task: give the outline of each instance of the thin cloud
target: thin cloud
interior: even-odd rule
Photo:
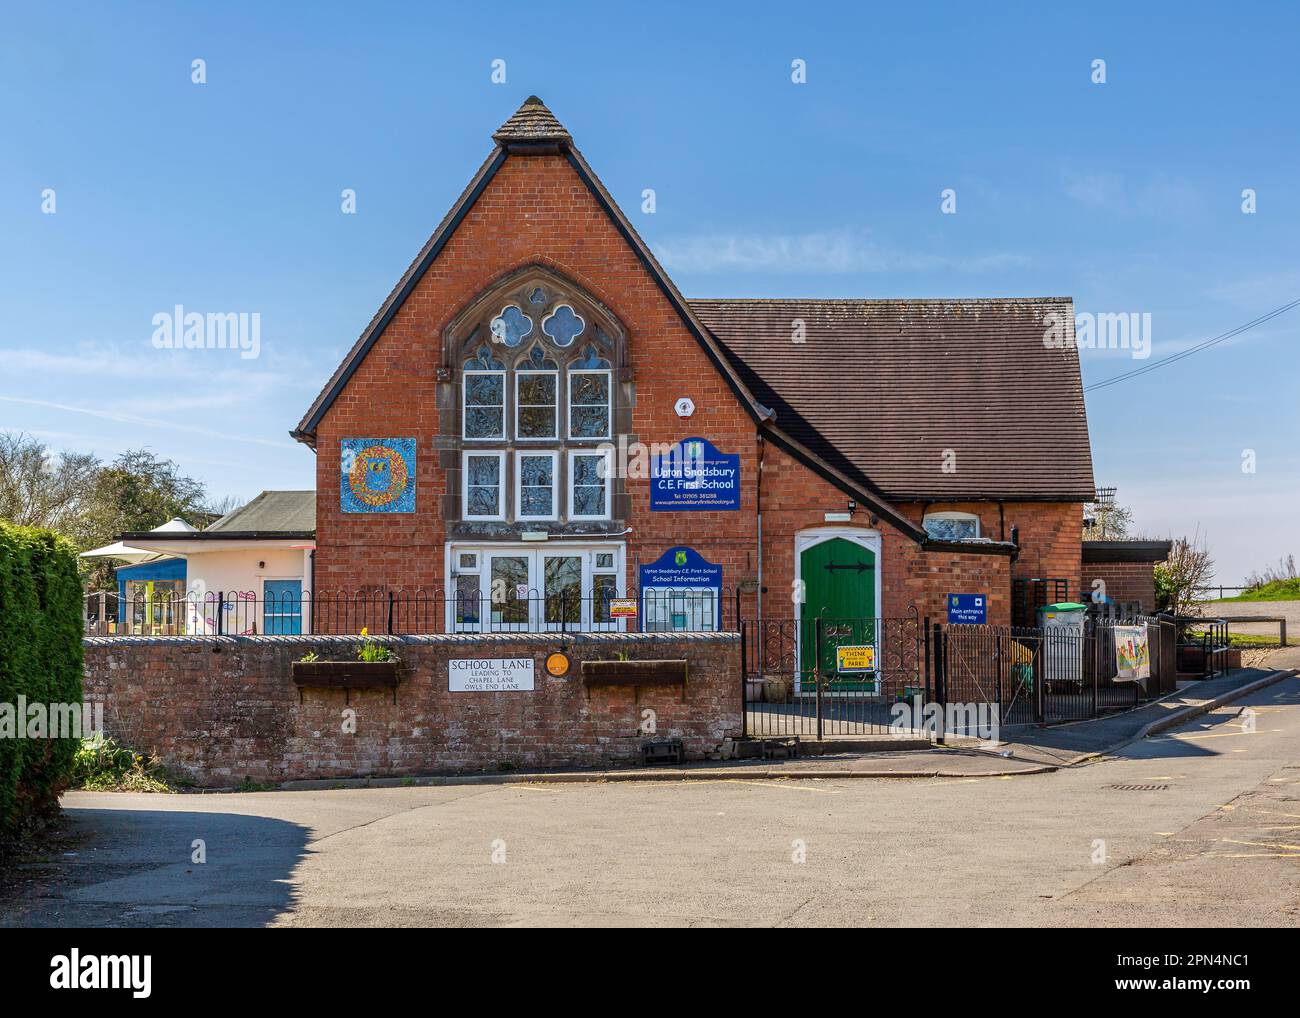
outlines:
[[[296,448],[292,443],[259,438],[240,434],[234,430],[222,431],[194,426],[172,420],[149,418],[97,408],[65,404],[48,401],[0,395],[0,402],[37,407],[90,416],[102,420],[201,436],[224,442],[232,442],[284,449]]]
[[[1277,271],[1266,272],[1221,284],[1205,291],[1206,296],[1243,307],[1264,308],[1275,307],[1300,297],[1300,269],[1289,269]]]
[[[1088,208],[1126,214],[1189,215],[1205,208],[1205,199],[1200,188],[1188,180],[1160,175],[1141,181],[1131,182],[1121,175],[1108,172],[1078,172],[1068,169],[1064,174],[1063,189],[1066,196]]]
[[[967,256],[938,255],[922,252],[891,249],[847,231],[828,231],[803,234],[705,234],[668,239],[653,245],[660,260],[670,271],[702,273],[724,271],[774,271],[823,274],[873,273],[948,270],[970,273],[986,272],[1027,265],[1031,260],[1023,255],[1007,253]]]

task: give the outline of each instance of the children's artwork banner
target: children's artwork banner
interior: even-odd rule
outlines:
[[[1148,629],[1146,624],[1134,626],[1115,626],[1114,630],[1117,673],[1115,681],[1139,681],[1150,677],[1150,667]]]
[[[346,438],[341,440],[341,510],[345,513],[411,513],[415,511],[416,440],[412,438]]]
[[[720,452],[707,438],[686,438],[663,453],[652,456],[650,467],[650,507],[652,511],[738,510],[740,506],[740,455]]]

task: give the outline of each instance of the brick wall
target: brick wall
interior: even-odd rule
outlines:
[[[700,434],[723,451],[741,456],[742,498],[739,512],[649,513],[649,482],[629,481],[631,535],[627,538],[628,583],[634,583],[634,562],[649,562],[682,540],[684,524],[689,524],[691,544],[722,565],[728,586],[754,571],[756,443],[754,423],[644,267],[567,161],[557,154],[509,157],[380,337],[318,427],[316,587],[321,590],[372,587],[442,589],[445,527],[441,512],[449,470],[459,469],[456,451],[435,452],[432,439],[440,433],[439,406],[455,407],[459,370],[452,382],[438,383],[445,327],[487,288],[520,268],[538,263],[576,283],[624,324],[632,381],[619,384],[615,402],[631,408],[629,441],[665,443]],[[340,510],[340,438],[414,435],[417,439],[417,501],[415,514],[343,514]],[[684,395],[698,408],[689,420],[678,419],[672,407]]]
[[[657,738],[681,737],[688,757],[699,759],[741,728],[741,686],[738,638],[724,633],[690,637],[587,635],[570,637],[571,674],[558,680],[544,673],[544,657],[557,646],[553,636],[381,637],[402,661],[403,677],[394,697],[389,689],[350,692],[308,688],[300,692],[291,679],[291,663],[313,649],[324,659],[352,657],[356,641],[332,637],[98,638],[85,640],[85,698],[103,701],[106,732],[138,751],[158,754],[165,766],[203,786],[228,786],[248,777],[258,781],[361,776],[393,776],[488,770],[602,766],[636,760],[645,737],[637,731],[645,708],[657,712]],[[580,673],[581,659],[616,659],[624,649],[632,659],[687,659],[690,675],[683,700],[681,687],[585,688]],[[536,674],[534,692],[449,693],[447,658],[534,657]],[[342,733],[343,710],[356,710],[356,734]]]
[[[872,525],[870,511],[859,506],[850,524],[827,524],[825,513],[844,510],[849,497],[782,450],[769,444],[764,448],[762,478],[765,616],[774,619],[795,617],[792,595],[795,572],[795,540],[799,534],[821,528],[880,532],[881,541],[881,601],[878,611],[883,617],[902,617],[914,605],[919,615],[938,621],[946,620],[945,597],[951,593],[985,593],[989,598],[988,623],[1010,624],[1010,556],[983,552],[959,553],[923,550],[911,537],[881,519]],[[909,511],[915,507],[903,505],[901,514],[920,522],[920,515]]]
[[[1084,575],[1083,595],[1085,599],[1092,594],[1094,581],[1101,580],[1104,584],[1102,593],[1113,601],[1123,604],[1134,602],[1140,603],[1142,612],[1150,613],[1155,611],[1154,562],[1124,562],[1102,563],[1089,562],[1083,565]]]
[[[952,511],[970,513],[979,517],[982,536],[1010,541],[1012,527],[1018,527],[1021,551],[1011,569],[1012,578],[1064,578],[1070,582],[1070,598],[1079,593],[1082,573],[1082,529],[1083,507],[1081,503],[991,502],[935,502],[931,503],[901,503],[895,508],[919,526],[926,513]]]

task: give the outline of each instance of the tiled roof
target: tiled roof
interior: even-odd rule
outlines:
[[[538,142],[551,141],[568,143],[572,140],[571,135],[536,95],[528,97],[520,107],[492,136],[493,140],[503,144],[514,142]]]
[[[264,491],[245,505],[227,514],[210,526],[206,532],[276,532],[299,533],[315,531],[316,503],[314,490],[289,490],[285,491]]]
[[[723,346],[732,364],[756,398],[776,410],[776,425],[847,476],[872,484],[892,500],[1025,499],[1091,500],[1095,489],[1077,349],[1073,349],[1073,304],[1069,298],[880,300],[692,300],[690,306]],[[1069,340],[1064,350],[1043,343],[1054,313]],[[802,344],[796,328],[803,322]]]

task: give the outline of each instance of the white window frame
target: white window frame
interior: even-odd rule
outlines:
[[[557,521],[559,516],[559,501],[558,492],[560,477],[559,455],[557,451],[538,449],[516,449],[515,454],[514,499],[515,519],[521,521]],[[525,515],[523,511],[522,488],[522,461],[524,457],[550,458],[552,466],[551,497],[552,509],[550,515]]]
[[[929,536],[925,523],[932,519],[962,521],[975,521],[975,535],[971,538],[962,538],[957,540],[979,540],[982,535],[980,518],[976,514],[958,511],[940,511],[923,514],[922,529],[927,530],[927,536]],[[933,538],[937,540],[945,540],[941,538]]]
[[[597,449],[579,448],[568,450],[566,486],[568,517],[570,521],[593,520],[608,520],[612,518],[612,449]],[[575,457],[603,457],[605,461],[604,476],[605,502],[605,513],[597,515],[580,515],[575,512],[574,481],[576,474],[574,463]]]
[[[474,442],[501,442],[506,440],[507,430],[507,394],[506,371],[498,369],[485,370],[479,369],[467,369],[462,372],[462,390],[461,394],[462,410],[462,440]],[[496,375],[501,377],[502,402],[501,407],[501,430],[499,434],[490,436],[472,436],[467,435],[468,393],[468,382],[471,376],[487,376]]]
[[[574,368],[566,371],[566,433],[570,441],[609,441],[612,436],[612,407],[613,401],[612,370],[603,368],[595,369]],[[572,431],[573,401],[573,379],[579,375],[604,375],[607,380],[606,425],[603,436],[575,436]]]
[[[490,576],[490,559],[494,552],[529,556],[534,562],[529,583],[544,594],[544,580],[540,574],[545,556],[572,552],[583,557],[583,595],[582,632],[625,632],[628,628],[626,619],[618,618],[598,623],[594,620],[591,601],[594,594],[594,577],[602,574],[614,577],[616,598],[626,598],[626,545],[620,541],[551,541],[522,549],[518,541],[461,541],[446,541],[444,551],[444,565],[446,581],[446,632],[483,632],[512,631],[497,629],[492,621],[490,607],[480,612],[479,623],[455,623],[455,605],[458,552],[478,553],[479,570],[463,571],[478,578],[481,591],[486,598],[488,587],[484,586],[483,576]],[[549,631],[542,615],[540,600],[534,602],[530,615],[529,632]],[[595,553],[607,551],[614,554],[614,566],[607,568],[594,568]]]
[[[515,400],[514,409],[514,429],[516,442],[554,442],[560,439],[558,406],[560,397],[559,374],[558,370],[546,369],[521,368],[515,370],[514,393]],[[524,436],[520,434],[521,411],[524,407],[519,397],[519,384],[522,377],[528,375],[549,375],[555,379],[555,401],[552,405],[552,434],[545,436]],[[535,409],[544,405],[529,403],[528,408]]]
[[[475,448],[463,450],[461,463],[462,497],[462,519],[477,521],[504,521],[507,485],[506,466],[506,452],[499,450],[484,450]],[[496,515],[470,515],[469,508],[470,473],[468,465],[471,457],[496,457],[499,465],[498,502]]]

